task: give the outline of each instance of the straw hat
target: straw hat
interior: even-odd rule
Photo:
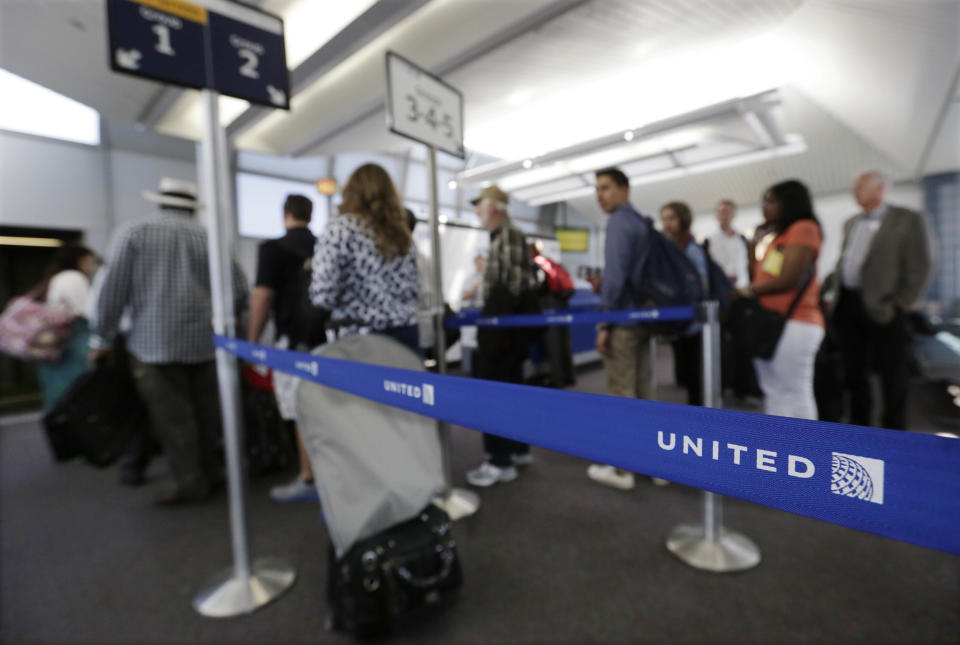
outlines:
[[[151,202],[164,206],[187,209],[196,209],[198,205],[197,198],[197,188],[195,182],[165,177],[160,180],[157,192],[143,190],[142,194],[144,198]]]

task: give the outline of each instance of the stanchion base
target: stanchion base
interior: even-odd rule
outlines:
[[[731,572],[747,570],[758,565],[761,559],[759,548],[748,537],[721,527],[719,539],[712,541],[705,538],[703,525],[679,525],[671,532],[666,541],[667,548],[680,559],[692,567],[713,572]]]
[[[457,488],[452,488],[446,497],[439,497],[433,502],[446,512],[450,519],[454,521],[475,514],[479,508],[480,502],[478,495],[468,490]]]
[[[277,558],[263,558],[253,561],[250,578],[237,578],[233,567],[218,573],[194,598],[193,605],[196,611],[204,616],[218,618],[231,617],[250,613],[262,607],[278,597],[294,584],[296,572],[292,566]]]

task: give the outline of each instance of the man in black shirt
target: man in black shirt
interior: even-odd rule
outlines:
[[[284,205],[284,225],[287,231],[285,237],[264,242],[259,246],[256,282],[251,299],[248,341],[257,343],[272,312],[276,328],[277,347],[282,349],[295,348],[299,341],[293,336],[298,324],[298,310],[303,294],[298,292],[302,284],[300,276],[312,256],[316,239],[308,227],[312,214],[312,203],[306,196],[290,194]],[[311,466],[297,426],[297,439],[301,473],[290,483],[271,489],[271,497],[278,502],[305,501],[316,501],[318,497],[313,481]],[[282,419],[296,423],[296,396],[297,378],[274,370],[273,377],[275,394]]]

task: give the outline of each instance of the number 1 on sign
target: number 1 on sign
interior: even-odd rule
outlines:
[[[170,56],[174,56],[175,52],[171,46],[169,29],[166,25],[157,24],[152,27],[152,31],[158,36],[158,42],[155,46],[156,51],[161,54]]]

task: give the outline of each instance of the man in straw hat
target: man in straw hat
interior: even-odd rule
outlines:
[[[144,198],[160,206],[158,214],[119,230],[112,242],[97,303],[95,327],[92,331],[90,360],[94,362],[108,355],[124,311],[131,317],[127,342],[136,386],[148,409],[152,428],[166,455],[176,485],[155,500],[164,505],[194,502],[208,498],[222,480],[216,448],[220,428],[217,383],[212,336],[212,312],[206,232],[193,216],[197,207],[195,183],[163,177],[158,192],[143,191]],[[235,264],[233,275],[235,301],[239,310],[246,301],[249,290],[241,270]]]

